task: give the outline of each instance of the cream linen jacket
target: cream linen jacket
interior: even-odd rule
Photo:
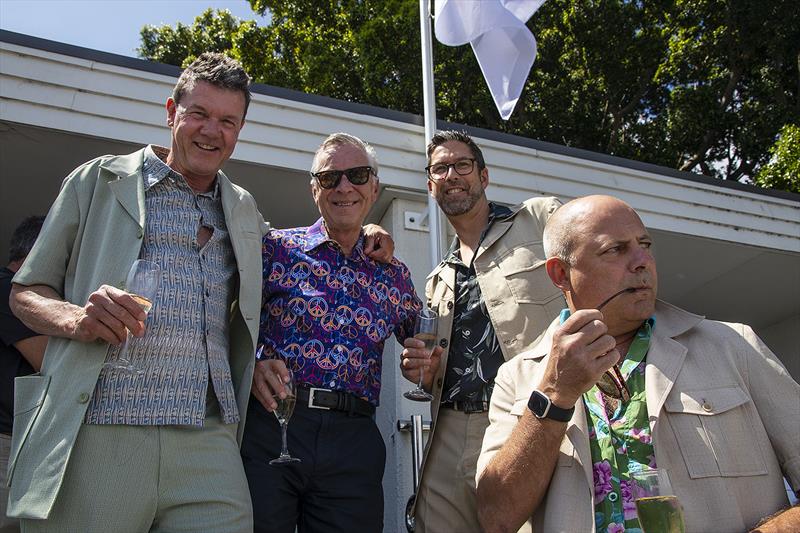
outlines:
[[[728,533],[748,531],[762,518],[789,504],[781,476],[785,473],[795,491],[800,488],[800,388],[773,354],[747,325],[711,321],[660,301],[656,305],[656,322],[646,360],[645,374],[647,407],[658,466],[668,469],[673,488],[684,508],[687,532]],[[545,500],[520,531],[555,532],[594,532],[593,477],[585,411],[579,400],[561,445],[557,463]],[[491,402],[489,421],[478,465],[478,480],[487,463],[501,447],[527,408],[528,399],[544,372],[554,330],[559,326],[557,318],[536,347],[500,368]]]
[[[91,293],[103,284],[122,287],[130,266],[139,256],[145,228],[144,188],[141,171],[144,155],[144,149],[125,156],[104,156],[84,164],[67,177],[45,221],[40,237],[13,281],[23,285],[49,285],[71,303],[83,305]],[[11,517],[47,519],[61,485],[67,463],[109,346],[103,342],[82,343],[64,338],[52,338],[47,347],[41,372],[16,380],[13,436],[8,475],[10,490],[8,513]],[[220,171],[218,178],[224,214],[238,268],[237,298],[232,308],[230,335],[230,367],[240,418],[237,437],[241,440],[254,365],[254,351],[259,325],[261,282],[261,237],[266,227],[253,198],[247,191],[233,184]]]
[[[477,280],[504,357],[506,361],[531,348],[543,333],[552,319],[564,306],[564,300],[560,290],[553,286],[544,268],[545,258],[542,242],[542,233],[546,222],[561,202],[555,197],[530,198],[512,209],[513,215],[494,222],[477,251],[474,260]],[[420,485],[426,476],[426,466],[429,449],[435,437],[436,421],[439,410],[453,324],[453,311],[455,296],[455,269],[443,261],[427,276],[426,297],[430,307],[439,313],[438,343],[444,350],[438,371],[433,383],[431,408],[432,424],[425,450],[421,470]]]

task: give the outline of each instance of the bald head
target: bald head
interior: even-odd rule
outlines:
[[[563,291],[570,309],[595,309],[612,296],[621,293],[602,308],[606,323],[612,332],[625,332],[636,328],[653,313],[657,288],[657,275],[655,262],[650,249],[652,241],[638,214],[626,203],[612,196],[596,195],[575,199],[559,208],[548,221],[544,231],[544,246],[547,257],[546,268],[552,282]]]
[[[633,216],[641,222],[637,214],[628,204],[617,198],[606,195],[592,195],[575,199],[558,208],[548,221],[543,233],[543,244],[545,252],[547,258],[557,258],[569,264],[575,264],[575,251],[581,239],[587,237],[588,230],[593,226],[601,226],[610,219],[622,213]]]

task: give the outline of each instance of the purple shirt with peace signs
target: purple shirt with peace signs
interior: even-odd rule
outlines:
[[[379,401],[382,354],[385,340],[393,333],[400,343],[413,334],[414,320],[422,304],[415,292],[408,268],[394,257],[390,264],[377,263],[363,254],[363,234],[347,258],[337,243],[329,238],[321,217],[313,226],[271,231],[264,237],[262,247],[264,276],[259,341],[264,347],[261,359],[282,358],[293,372],[298,383],[348,392],[377,406]]]

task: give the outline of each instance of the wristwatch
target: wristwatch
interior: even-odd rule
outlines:
[[[532,393],[528,402],[528,407],[537,418],[547,418],[562,422],[567,422],[572,418],[575,408],[565,409],[558,407],[552,403],[549,397],[539,390],[534,390]]]

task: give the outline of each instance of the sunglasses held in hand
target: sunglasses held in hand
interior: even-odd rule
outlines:
[[[328,170],[317,172],[310,172],[311,176],[315,178],[319,184],[324,189],[331,189],[338,186],[343,175],[347,177],[351,184],[356,185],[364,185],[369,179],[374,170],[369,166],[361,166],[340,170]]]
[[[610,369],[603,374],[597,384],[598,389],[604,394],[612,398],[626,402],[630,400],[631,395],[620,369],[618,362]],[[606,305],[613,299],[622,294],[635,292],[637,288],[626,288],[614,294],[601,303],[597,308],[599,310]]]

